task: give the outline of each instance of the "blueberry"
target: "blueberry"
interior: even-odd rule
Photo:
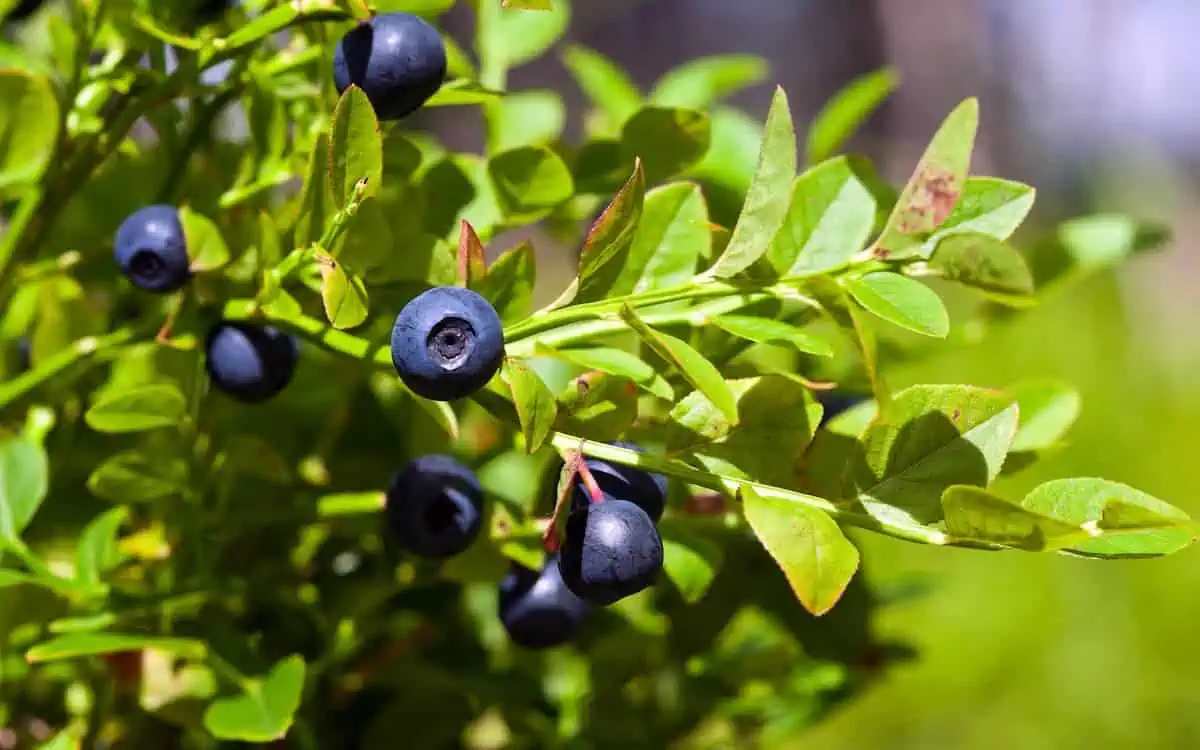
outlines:
[[[23,336],[16,341],[17,359],[17,372],[23,372],[28,371],[32,365],[32,343],[29,337]]]
[[[573,509],[568,517],[559,563],[560,572],[568,588],[579,597],[592,604],[607,605],[643,590],[655,582],[663,564],[663,543],[653,521],[639,506],[624,500],[606,500]]]
[[[430,400],[449,401],[466,397],[483,387],[499,369],[504,352],[502,324],[493,307],[480,295],[460,287],[439,287],[426,291],[409,302],[398,315],[391,336],[392,359],[397,372],[407,387],[415,393]]]
[[[843,391],[823,391],[817,393],[817,399],[824,407],[821,424],[824,424],[850,409],[867,400],[864,396]]]
[[[19,0],[15,7],[6,14],[5,20],[12,21],[21,21],[32,15],[43,4],[44,0]]]
[[[150,292],[165,293],[177,290],[185,284],[190,275],[186,241],[177,208],[166,205],[153,205],[141,209],[127,217],[119,228],[115,238],[114,255],[125,274],[135,286]]]
[[[656,523],[662,516],[665,508],[667,495],[667,480],[665,476],[632,467],[611,463],[595,458],[586,458],[586,464],[606,499],[625,499],[641,507]],[[581,478],[576,478],[573,496],[573,507],[581,506],[589,501],[589,495]],[[626,441],[614,441],[612,445],[641,453],[645,452],[640,446]]]
[[[237,399],[249,403],[264,401],[279,393],[290,381],[298,358],[298,345],[294,337],[269,327],[247,323],[222,321],[209,330],[206,341],[206,368],[215,386]]]
[[[417,555],[429,558],[444,558],[463,552],[478,535],[482,526],[483,489],[472,471],[450,456],[432,454],[417,458],[394,476],[387,489],[385,512],[389,527],[404,548]]]
[[[511,639],[519,645],[529,648],[547,648],[563,644],[574,638],[589,608],[588,604],[569,590],[564,583],[555,558],[549,557],[539,573],[516,564],[499,586],[499,616]]]
[[[368,21],[361,23],[342,38],[334,53],[334,79],[339,95],[353,84],[363,90],[381,120],[400,119],[418,109],[441,87],[446,75],[447,61],[444,43],[436,29],[421,18],[405,13],[380,13]]]

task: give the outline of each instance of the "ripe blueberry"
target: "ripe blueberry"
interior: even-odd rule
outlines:
[[[405,13],[380,13],[368,21],[361,23],[342,38],[334,53],[334,79],[339,95],[353,84],[363,90],[381,120],[400,119],[416,110],[438,91],[446,76],[447,61],[444,43],[436,29],[421,18]]]
[[[642,590],[654,583],[663,564],[663,543],[652,519],[639,506],[624,500],[606,500],[598,503],[590,503],[572,510],[566,524],[564,543],[560,553],[559,569],[565,583],[572,592],[590,604],[608,605]]]
[[[24,372],[30,369],[32,365],[32,343],[29,337],[23,336],[16,341],[17,357],[17,372]]]
[[[597,484],[604,494],[606,500],[623,499],[638,505],[656,522],[662,517],[666,505],[667,489],[667,480],[665,476],[618,464],[614,464],[595,458],[586,458],[586,464]],[[579,507],[588,502],[590,498],[582,479],[576,477],[573,495],[573,507]],[[642,453],[643,449],[635,444],[625,441],[614,441],[612,445]]]
[[[392,359],[397,372],[405,384],[415,393],[430,400],[449,401],[465,397],[483,387],[499,369],[504,351],[502,324],[496,312],[484,298],[474,292],[458,287],[438,287],[426,291],[409,302],[398,315],[391,336]]]
[[[176,207],[164,205],[153,205],[141,209],[127,217],[118,229],[114,245],[114,256],[125,274],[135,286],[150,292],[165,293],[178,290],[190,277],[186,240]]]
[[[564,583],[555,558],[549,557],[539,573],[516,564],[501,582],[499,592],[499,616],[511,639],[519,645],[529,648],[548,648],[568,642],[575,636],[589,608],[588,604],[571,592]]]
[[[44,0],[20,0],[13,9],[9,11],[4,20],[13,21],[21,21],[32,15],[43,4]]]
[[[429,558],[444,558],[460,553],[470,546],[481,530],[483,513],[483,490],[472,471],[450,456],[432,454],[417,458],[394,476],[387,489],[385,512],[389,527],[404,548],[417,555]]]
[[[298,357],[298,346],[295,338],[270,327],[238,322],[222,321],[209,330],[206,340],[206,368],[215,386],[239,400],[252,403],[266,400],[280,392],[290,382]]]

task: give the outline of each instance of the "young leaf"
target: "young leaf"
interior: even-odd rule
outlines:
[[[978,101],[973,98],[965,101],[948,116],[930,142],[915,171],[899,198],[875,246],[875,252],[880,258],[897,259],[919,254],[921,243],[950,216],[961,196],[967,179],[979,118]]]
[[[1034,289],[1032,276],[1020,252],[1006,242],[984,234],[972,233],[954,233],[942,239],[937,245],[930,262],[930,267],[941,273],[944,278],[991,294],[999,300],[1016,302],[1033,294]]]
[[[834,353],[832,346],[826,342],[799,328],[777,320],[749,316],[729,315],[722,315],[711,320],[714,324],[735,336],[763,344],[780,344],[793,346],[800,351],[822,357],[832,357]]]
[[[589,100],[603,112],[612,127],[616,128],[620,126],[642,106],[642,94],[621,68],[606,57],[595,51],[578,45],[569,45],[562,54],[563,63]]]
[[[650,102],[658,106],[706,110],[720,99],[766,79],[770,67],[764,58],[754,55],[727,54],[709,56],[688,61],[667,72],[656,84],[649,97]]]
[[[1019,426],[1012,448],[1014,452],[1047,450],[1060,442],[1078,418],[1082,409],[1081,397],[1077,390],[1066,384],[1055,381],[1034,380],[1019,383],[1007,389],[1017,400],[1020,414]]]
[[[457,255],[457,262],[459,285],[475,289],[485,282],[488,273],[484,253],[483,245],[471,224],[464,219],[460,221],[460,228]]]
[[[688,450],[694,460],[712,473],[766,482],[785,488],[796,485],[796,466],[819,424],[822,409],[803,384],[780,374],[728,381],[728,385],[735,397],[739,420],[734,423],[701,392],[692,392],[671,410],[667,443],[672,451]]]
[[[501,254],[493,263],[486,276],[478,285],[477,291],[492,304],[503,322],[512,323],[525,319],[531,311],[533,290],[536,277],[536,255],[531,244],[525,241]]]
[[[0,131],[4,137],[0,141],[0,190],[37,179],[53,154],[58,131],[59,107],[53,86],[49,80],[20,70],[0,70]]]
[[[876,203],[870,191],[857,175],[849,159],[840,157],[808,169],[796,179],[792,188],[788,212],[780,230],[775,236],[767,257],[778,274],[785,277],[805,276],[825,273],[846,263],[865,246],[875,221]]]
[[[561,96],[553,90],[535,89],[507,94],[500,100],[485,110],[488,126],[488,148],[490,152],[497,153],[527,146],[539,146],[551,144],[559,139],[565,126],[566,114]]]
[[[711,234],[705,200],[699,187],[691,183],[673,183],[650,190],[646,195],[643,210],[629,253],[621,266],[621,273],[609,291],[609,296],[618,296],[674,286],[685,282],[695,275],[698,259],[710,255]]]
[[[1082,528],[1033,511],[1009,500],[974,486],[955,485],[946,489],[941,500],[947,531],[957,537],[1031,551],[1057,549],[1087,538],[1088,532]]]
[[[534,351],[539,356],[554,357],[591,370],[603,372],[627,379],[659,398],[670,401],[674,399],[674,391],[663,377],[654,371],[651,366],[636,356],[620,349],[599,347],[584,349],[552,349],[540,344]]]
[[[1022,223],[1032,208],[1037,194],[1032,187],[1020,183],[992,177],[969,177],[956,207],[934,234],[930,244],[935,244],[938,239],[949,234],[974,233],[986,235],[999,240],[1007,240]]]
[[[765,253],[782,225],[788,209],[791,185],[796,175],[796,149],[795,134],[787,98],[782,88],[777,88],[767,117],[763,139],[753,180],[747,193],[742,210],[725,250],[705,275],[717,278],[729,278],[747,269]]]
[[[28,662],[37,663],[116,653],[136,651],[152,648],[167,652],[183,658],[202,659],[208,651],[205,642],[196,639],[177,637],[163,637],[132,633],[127,634],[108,632],[79,632],[62,635],[37,645],[27,651],[25,657]]]
[[[310,155],[295,224],[295,240],[298,247],[308,246],[319,240],[323,234],[326,223],[337,210],[333,206],[333,198],[327,174],[327,161],[330,155],[328,134],[321,132],[316,136]]]
[[[627,120],[622,127],[620,143],[626,163],[639,158],[644,166],[646,181],[652,184],[666,180],[699,161],[708,149],[711,135],[709,117],[702,112],[686,109],[677,109],[649,106],[642,109]]]
[[[526,443],[526,452],[533,453],[539,449],[551,432],[557,412],[557,403],[552,393],[538,374],[517,360],[508,359],[505,363],[505,379],[509,386]]]
[[[247,680],[241,686],[244,694],[234,697],[221,698],[213,702],[204,713],[204,725],[217,739],[264,743],[281,739],[286,735],[292,724],[295,712],[299,708],[305,680],[306,664],[300,655],[292,655],[274,665],[266,677]]]
[[[216,224],[206,217],[193,211],[186,206],[180,206],[179,211],[179,218],[184,231],[186,244],[190,258],[190,269],[194,272],[203,272],[217,269],[225,265],[230,260],[230,252]]]
[[[570,18],[568,1],[554,2],[549,12],[504,12],[497,2],[479,3],[479,12],[477,48],[483,70],[505,70],[528,62],[542,55],[566,31]]]
[[[437,92],[422,105],[423,108],[456,106],[483,104],[497,102],[508,97],[503,91],[485,86],[477,80],[459,79],[448,81],[439,88]]]
[[[44,447],[27,437],[10,437],[0,444],[0,538],[15,542],[31,520],[45,498],[48,488],[48,460]]]
[[[833,96],[816,116],[808,131],[806,153],[808,163],[813,164],[823,161],[837,152],[896,88],[899,83],[899,75],[894,68],[886,67],[856,78]]]
[[[98,497],[121,504],[149,502],[176,494],[186,487],[187,467],[182,459],[157,456],[151,456],[141,451],[124,451],[111,456],[92,472],[87,481],[87,488]]]
[[[705,395],[731,424],[736,424],[739,418],[737,403],[729,384],[719,370],[687,343],[674,337],[650,328],[630,306],[623,305],[620,313],[622,318],[655,353],[678,371],[692,386]]]
[[[847,290],[864,308],[881,318],[901,327],[924,335],[941,338],[948,335],[950,328],[949,315],[940,297],[927,286],[920,282],[901,275],[889,272],[872,272],[863,276],[849,279],[845,282]]]
[[[179,424],[186,412],[186,399],[175,385],[162,383],[143,386],[108,394],[94,402],[85,415],[85,421],[94,431],[111,433],[137,432]]]
[[[664,547],[664,572],[669,580],[675,585],[684,601],[693,605],[705,596],[713,581],[724,557],[724,548],[716,539],[678,518],[662,519],[659,525]]]
[[[570,304],[593,301],[605,297],[619,276],[624,259],[633,241],[642,216],[645,196],[645,180],[641,162],[637,160],[632,174],[592,226],[589,231],[580,255],[578,276],[550,307],[555,308]]]
[[[861,503],[874,518],[899,526],[920,526],[942,520],[941,495],[951,485],[987,486],[998,475],[1017,430],[1018,408],[1011,396],[985,389],[953,385],[925,385],[911,387],[896,394],[888,411],[869,426],[862,439],[863,454],[852,468]]]
[[[860,554],[834,521],[825,513],[801,504],[774,497],[764,497],[748,486],[743,486],[739,491],[746,520],[763,546],[780,567],[801,604],[811,613],[819,616],[829,611],[838,601],[858,568]]]
[[[128,509],[124,507],[116,507],[104,512],[89,522],[80,535],[76,552],[76,579],[85,583],[100,583],[100,577],[119,564],[123,557],[118,545],[118,536],[121,525],[128,515]]]
[[[320,261],[319,266],[322,278],[321,294],[327,319],[334,328],[341,330],[358,326],[366,319],[368,311],[366,289],[361,279],[355,275],[348,273],[342,264],[333,258],[326,257]]]
[[[1101,532],[1099,536],[1072,546],[1071,551],[1082,555],[1106,558],[1149,557],[1171,554],[1189,545],[1194,539],[1194,529],[1186,513],[1156,498],[1126,485],[1097,478],[1076,478],[1050,481],[1038,486],[1025,497],[1020,505],[1031,510],[1077,526],[1089,525]]]
[[[573,180],[569,169],[557,154],[545,147],[539,146],[528,146],[497,154],[488,163],[488,172],[503,210],[510,216],[538,215],[570,199],[574,192]]]
[[[355,193],[359,183],[365,181],[364,198],[378,194],[381,186],[383,165],[382,144],[379,125],[371,103],[361,89],[352,84],[343,93],[334,112],[329,153],[329,178],[335,205],[340,207],[348,204]]]

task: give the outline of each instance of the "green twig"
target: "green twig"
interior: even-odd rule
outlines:
[[[146,335],[148,331],[135,327],[126,327],[104,336],[81,338],[68,347],[55,353],[36,368],[26,372],[6,382],[0,384],[0,409],[23,397],[73,366],[87,362],[108,354],[113,350]]]

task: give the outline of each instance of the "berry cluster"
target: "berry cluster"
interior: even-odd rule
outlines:
[[[663,565],[663,544],[655,524],[666,508],[666,477],[590,458],[575,475],[561,551],[547,557],[540,572],[516,565],[500,584],[499,616],[514,642],[532,649],[557,645],[575,637],[590,606],[606,606],[653,585]],[[393,364],[404,385],[419,397],[443,402],[464,399],[484,387],[497,374],[504,356],[503,324],[492,305],[479,294],[461,287],[435,287],[413,298],[397,315],[390,340]],[[416,110],[438,90],[446,74],[445,48],[435,29],[413,15],[394,13],[378,15],[349,32],[337,47],[333,78],[340,93],[353,84],[364,91],[381,119],[398,119]],[[429,559],[443,559],[466,551],[484,526],[484,491],[471,469],[447,455],[423,455],[395,474],[386,491],[385,517],[390,534],[404,551]],[[221,319],[210,328],[205,343],[206,369],[214,387],[245,403],[262,402],[280,393],[292,378],[299,352],[297,339],[271,327]],[[130,282],[144,291],[163,294],[180,290],[191,277],[187,238],[176,207],[153,204],[134,213],[121,224],[114,242],[115,259]],[[616,443],[620,447],[641,451],[631,443]]]

